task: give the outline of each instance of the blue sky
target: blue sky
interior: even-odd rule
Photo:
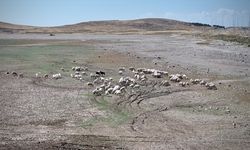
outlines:
[[[125,20],[141,18],[164,18],[180,20],[192,22],[199,22],[211,24],[218,24],[228,26],[249,26],[250,22],[250,0],[0,0],[0,21],[20,24],[40,26],[52,26],[77,23],[85,21],[102,20]]]

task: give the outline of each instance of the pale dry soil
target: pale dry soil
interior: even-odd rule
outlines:
[[[224,149],[241,150],[250,148],[250,69],[250,48],[242,45],[220,41],[208,41],[189,35],[174,34],[166,35],[116,35],[64,34],[51,37],[47,35],[23,34],[0,34],[0,59],[0,149],[158,149],[210,149]],[[154,79],[148,75],[149,80],[147,84],[132,92],[128,89],[126,94],[119,96],[100,96],[96,97],[90,92],[96,87],[87,87],[86,82],[93,80],[87,75],[82,82],[71,78],[71,67],[77,65],[88,67],[87,74],[100,70],[106,71],[106,77],[113,77],[116,82],[121,77],[118,73],[118,68],[122,66],[127,68],[131,66],[137,67],[154,68],[164,70],[170,73],[184,73],[190,78],[199,78],[214,82],[219,90],[208,90],[204,87],[199,85],[193,85],[186,87],[180,87],[178,83],[170,82],[171,86],[167,87],[159,86],[159,82],[169,77]],[[50,75],[60,72],[64,78],[58,80],[39,78],[35,78],[35,72],[46,73]],[[12,72],[23,73],[25,77],[21,78],[6,74],[7,71]],[[123,75],[133,77],[133,73],[127,70]],[[61,71],[61,67],[65,67],[65,71]]]

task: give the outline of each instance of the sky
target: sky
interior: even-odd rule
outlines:
[[[163,18],[172,19],[190,22],[197,22],[211,24],[216,24],[226,26],[250,26],[250,0],[0,0],[0,21],[18,24],[38,26],[56,26],[60,25],[71,24],[88,21],[107,20],[126,20],[144,18]]]

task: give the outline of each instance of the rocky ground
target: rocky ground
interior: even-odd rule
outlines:
[[[1,43],[0,48],[1,65],[0,70],[0,139],[0,149],[131,149],[250,149],[250,117],[250,87],[250,56],[249,47],[235,43],[212,40],[208,41],[191,35],[174,34],[160,35],[123,35],[59,34],[52,37],[40,34],[0,34]],[[169,75],[165,75],[160,78],[155,78],[150,74],[146,74],[147,79],[145,83],[137,79],[138,88],[127,87],[122,94],[113,94],[96,96],[91,92],[103,83],[95,83],[94,86],[88,86],[87,82],[94,82],[90,74],[100,70],[105,72],[104,79],[113,78],[113,85],[120,85],[119,81],[120,77],[128,77],[135,78],[133,72],[129,70],[131,66],[135,68],[146,68],[167,71]],[[87,67],[86,76],[82,77],[81,81],[70,76],[76,72],[70,69],[75,66]],[[169,74],[186,74],[188,78],[181,80],[190,84],[183,87],[177,82],[170,81]],[[209,90],[203,85],[190,83],[190,79],[198,79],[214,83],[218,90]],[[61,73],[62,78],[55,80],[51,75]],[[161,82],[168,79],[170,86],[162,86]],[[121,74],[117,73],[122,66],[126,69]],[[44,74],[48,74],[49,78],[43,78]],[[13,70],[17,75],[12,75]]]

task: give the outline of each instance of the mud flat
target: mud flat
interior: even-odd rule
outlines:
[[[0,33],[0,40],[0,130],[0,149],[132,149],[248,149],[250,145],[250,109],[250,50],[248,46],[217,40],[206,40],[189,34],[143,35],[82,34],[58,34],[52,37],[45,34],[8,34]],[[89,75],[99,70],[105,71],[105,78],[112,77],[116,83],[123,76],[135,77],[133,73],[127,69],[132,66],[136,68],[147,68],[167,71],[170,74],[186,74],[189,79],[202,79],[216,84],[217,90],[209,90],[202,85],[179,86],[179,83],[169,81],[171,85],[167,87],[158,86],[162,80],[169,80],[168,76],[157,79],[152,78],[151,75],[147,75],[148,79],[147,83],[131,93],[126,93],[122,95],[95,96],[91,93],[98,85],[91,87],[85,84],[93,81]],[[87,76],[80,81],[70,77],[72,66],[88,67]],[[50,77],[56,73],[62,73],[62,79],[54,80]],[[122,75],[118,75],[118,68],[125,66],[126,70]],[[22,73],[24,77],[13,76],[11,72]],[[43,74],[49,74],[49,79],[44,78]],[[34,76],[41,71],[41,77]]]

